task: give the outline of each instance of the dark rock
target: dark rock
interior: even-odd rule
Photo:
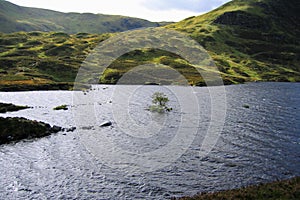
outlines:
[[[70,128],[65,128],[64,130],[67,132],[72,132],[76,130],[76,127],[72,127]]]
[[[100,126],[101,127],[107,127],[112,125],[112,122],[108,121],[103,122]]]
[[[251,107],[249,105],[245,104],[244,103],[243,107],[249,109]]]
[[[53,133],[56,133],[62,131],[62,128],[58,126],[54,125],[51,130],[52,130]]]

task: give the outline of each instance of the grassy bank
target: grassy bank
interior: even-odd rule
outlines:
[[[300,176],[292,179],[288,180],[274,182],[265,184],[261,184],[256,186],[251,186],[244,188],[226,191],[217,192],[213,193],[204,193],[197,195],[193,197],[186,197],[178,199],[180,200],[237,200],[292,200],[296,200],[300,199]]]

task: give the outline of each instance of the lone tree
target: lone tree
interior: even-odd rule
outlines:
[[[155,112],[162,113],[166,111],[169,112],[173,109],[171,107],[170,109],[167,105],[167,104],[169,101],[168,97],[163,93],[159,92],[155,92],[152,96],[152,100],[153,106],[152,104],[149,108],[150,111]]]

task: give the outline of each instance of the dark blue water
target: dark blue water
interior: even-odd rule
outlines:
[[[225,86],[227,107],[225,122],[222,133],[213,149],[205,157],[199,154],[204,137],[209,124],[211,110],[209,94],[207,88],[194,88],[194,92],[200,103],[201,116],[181,112],[180,105],[177,105],[178,98],[167,90],[152,86],[146,93],[142,88],[137,90],[134,103],[130,104],[129,113],[134,120],[146,125],[150,119],[164,122],[164,126],[159,133],[153,135],[148,138],[137,138],[123,133],[115,122],[111,110],[111,106],[119,102],[110,102],[109,95],[113,90],[115,85],[104,89],[95,90],[95,108],[97,121],[111,120],[115,126],[102,129],[100,134],[95,126],[84,130],[79,127],[76,133],[60,133],[45,138],[0,146],[0,199],[166,199],[176,196],[192,195],[199,192],[223,190],[297,176],[300,176],[300,83],[252,83],[243,85]],[[178,159],[155,171],[136,172],[127,170],[126,165],[122,160],[119,164],[125,168],[112,168],[111,163],[94,154],[82,140],[82,134],[86,133],[92,137],[89,141],[96,142],[94,134],[108,135],[118,145],[132,153],[133,160],[129,160],[127,165],[134,163],[134,158],[138,159],[141,154],[153,151],[167,145],[176,135],[175,131],[180,127],[180,121],[185,115],[189,116],[191,121],[198,121],[197,127],[198,131],[192,143]],[[6,102],[31,106],[35,108],[14,113],[0,115],[3,116],[19,116],[43,121],[65,127],[76,126],[74,115],[79,108],[87,105],[72,105],[72,92],[54,91],[56,92],[24,92],[0,93],[0,102]],[[149,100],[149,91],[161,90],[169,94],[171,105],[175,111],[164,116],[153,115],[145,110],[145,102]],[[70,105],[70,111],[53,111],[52,107],[64,104]],[[111,152],[120,153],[114,149],[106,152],[104,148],[103,158]],[[182,143],[173,144],[174,152],[180,148]],[[188,138],[190,128],[196,127],[187,127],[186,132]],[[112,155],[111,160],[115,160]]]

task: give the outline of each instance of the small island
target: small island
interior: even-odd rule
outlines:
[[[61,106],[54,107],[53,110],[68,110],[68,106],[66,105],[59,105]]]

